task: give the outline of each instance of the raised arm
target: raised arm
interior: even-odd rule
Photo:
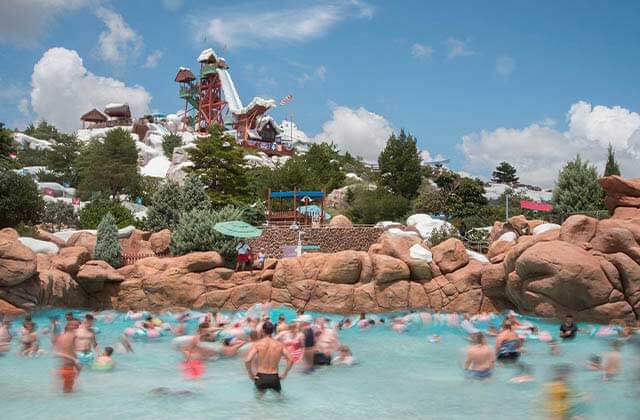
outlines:
[[[255,376],[252,370],[252,362],[255,357],[256,357],[257,353],[256,345],[255,344],[250,347],[250,348],[245,358],[245,367],[247,372],[250,379],[253,380],[255,379]]]

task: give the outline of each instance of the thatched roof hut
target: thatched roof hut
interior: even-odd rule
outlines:
[[[107,121],[107,117],[102,113],[96,109],[95,108],[81,116],[81,121],[85,122],[98,123],[105,122]]]

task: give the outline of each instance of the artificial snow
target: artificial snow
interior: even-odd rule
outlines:
[[[502,241],[511,242],[515,242],[517,239],[517,234],[514,232],[510,231],[502,234],[497,240]]]
[[[39,240],[33,238],[27,237],[18,238],[21,243],[29,248],[36,253],[55,254],[59,253],[59,247],[51,242]]]
[[[165,178],[170,167],[171,163],[167,157],[162,154],[151,159],[146,165],[142,167],[140,171],[141,175],[146,176],[158,178]]]
[[[416,244],[409,248],[409,253],[411,258],[423,260],[427,262],[432,262],[433,256],[431,251],[425,248],[421,244]]]
[[[525,195],[534,201],[540,201],[549,202],[552,198],[552,192],[549,190],[540,190],[540,191],[524,186],[512,187],[506,184],[491,183],[487,186],[485,186],[485,197],[489,200],[498,200],[503,193],[509,189],[516,193]]]
[[[259,97],[254,97],[248,105],[244,107],[242,107],[236,111],[232,111],[234,114],[239,115],[245,114],[255,107],[263,107],[267,109],[275,108],[276,104],[275,100],[271,99],[266,99]]]
[[[107,132],[111,130],[119,128],[125,130],[129,132],[134,141],[140,141],[138,135],[132,132],[132,126],[115,126],[113,127],[96,128],[80,129],[76,131],[76,136],[80,141],[87,142],[95,138],[104,138]]]
[[[53,143],[49,141],[34,138],[23,133],[17,132],[13,134],[14,141],[19,144],[23,148],[27,148],[33,150],[50,150]]]
[[[414,231],[405,231],[401,229],[397,228],[391,228],[387,230],[388,233],[395,236],[418,236],[418,233]]]
[[[208,48],[204,50],[203,50],[198,57],[197,61],[201,63],[209,61],[212,58],[217,61],[217,57],[215,53],[212,48]]]
[[[85,232],[93,235],[97,235],[97,230],[91,229],[82,229],[78,230],[72,229],[66,229],[53,233],[53,235],[66,242],[76,233]],[[125,227],[118,230],[118,238],[121,239],[128,238],[131,234],[136,228],[130,225]]]
[[[242,113],[243,106],[232,79],[228,71],[225,69],[218,68],[217,70],[221,83],[224,97],[227,102],[230,111],[235,114]]]
[[[533,235],[538,235],[548,231],[556,230],[561,229],[561,226],[557,224],[551,223],[545,223],[535,227],[532,231]]]
[[[407,217],[407,225],[412,226],[419,232],[420,236],[424,239],[428,239],[431,235],[434,230],[440,229],[444,226],[446,226],[448,230],[455,230],[454,226],[448,222],[441,220],[433,218],[427,214],[415,214]]]
[[[466,251],[469,257],[470,258],[478,261],[482,263],[490,263],[489,259],[484,255],[475,251],[469,250],[467,249]]]

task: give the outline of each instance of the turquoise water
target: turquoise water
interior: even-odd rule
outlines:
[[[19,345],[15,338],[12,352],[0,358],[0,418],[61,419],[155,419],[256,418],[353,419],[404,418],[447,419],[513,419],[542,418],[543,385],[549,378],[554,363],[572,363],[575,367],[571,380],[575,389],[591,395],[585,409],[588,419],[640,419],[640,384],[636,382],[638,371],[638,346],[627,343],[622,350],[625,366],[624,373],[611,382],[603,383],[598,374],[582,368],[589,354],[607,352],[610,339],[582,336],[571,342],[560,344],[561,356],[551,356],[547,343],[527,342],[523,361],[532,366],[536,381],[522,384],[507,383],[515,373],[514,367],[498,367],[490,380],[480,382],[466,379],[461,368],[464,350],[468,343],[459,327],[430,324],[410,327],[406,333],[399,334],[382,325],[364,332],[354,328],[340,332],[341,342],[350,346],[360,363],[351,367],[335,366],[319,369],[311,375],[303,374],[297,365],[283,383],[284,400],[268,395],[262,400],[256,399],[253,386],[247,377],[240,358],[209,360],[204,378],[196,381],[184,380],[178,366],[182,356],[171,348],[171,337],[134,342],[135,354],[115,354],[116,368],[111,372],[99,372],[83,369],[78,382],[77,392],[71,395],[62,395],[52,373],[57,363],[51,356],[48,336],[42,336],[39,343],[48,353],[35,359],[16,355]],[[134,324],[120,313],[112,324],[97,321],[99,345],[113,345],[124,329]],[[158,387],[193,391],[191,396],[156,396],[149,391]],[[62,315],[63,310],[35,312],[34,319],[40,329],[48,325],[48,315]],[[532,319],[542,329],[556,334],[557,325]],[[430,343],[427,337],[439,333],[443,339],[438,343]],[[272,315],[282,312],[293,319],[293,311],[274,309]],[[13,330],[17,329],[22,320],[15,320]],[[196,321],[189,323],[190,330],[195,329]]]

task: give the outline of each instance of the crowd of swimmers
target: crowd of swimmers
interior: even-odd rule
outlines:
[[[125,330],[116,344],[100,348],[96,335],[99,331],[94,324],[97,317],[103,322],[113,322],[114,314],[88,313],[78,320],[71,312],[66,314],[64,321],[51,317],[49,325],[38,332],[36,325],[29,315],[25,317],[19,332],[20,355],[37,357],[44,353],[40,346],[40,336],[49,335],[54,355],[59,361],[57,372],[64,393],[71,393],[83,367],[106,372],[114,368],[113,352],[124,353],[134,351],[131,339],[140,338],[151,339],[166,335],[173,336],[172,346],[183,355],[180,368],[186,379],[197,379],[204,376],[209,359],[242,357],[248,375],[260,396],[267,390],[281,393],[281,381],[285,379],[294,365],[299,365],[302,372],[311,373],[320,366],[353,365],[357,362],[350,348],[340,342],[339,335],[342,330],[353,328],[366,330],[377,327],[385,327],[402,334],[414,325],[445,325],[458,327],[471,343],[465,351],[463,369],[471,380],[485,380],[491,377],[497,366],[515,366],[515,374],[509,382],[518,383],[534,381],[533,368],[523,361],[527,341],[547,342],[550,356],[560,355],[560,342],[574,340],[579,334],[611,338],[611,350],[602,355],[593,354],[585,363],[585,369],[601,372],[603,380],[608,381],[620,374],[623,362],[620,350],[624,342],[640,335],[640,323],[617,321],[605,326],[580,329],[570,314],[566,316],[556,333],[542,330],[511,312],[503,319],[493,314],[464,315],[422,312],[414,312],[389,318],[369,317],[363,313],[357,319],[345,318],[336,322],[323,317],[313,317],[300,310],[293,321],[288,323],[283,313],[271,320],[272,308],[270,304],[257,304],[240,319],[219,313],[193,314],[186,312],[174,315],[170,324],[147,312],[129,313],[125,316],[135,324]],[[560,418],[570,412],[575,395],[567,383],[571,370],[567,365],[557,365],[552,380],[546,387],[548,410]],[[0,355],[9,351],[14,337],[9,318],[4,318],[0,324]],[[188,334],[187,321],[197,321],[195,333]],[[431,343],[439,343],[442,337],[433,333],[426,338]],[[171,389],[159,388],[153,391],[159,394],[171,393]],[[492,347],[488,342],[489,338],[495,341]],[[279,371],[282,361],[285,369]]]

